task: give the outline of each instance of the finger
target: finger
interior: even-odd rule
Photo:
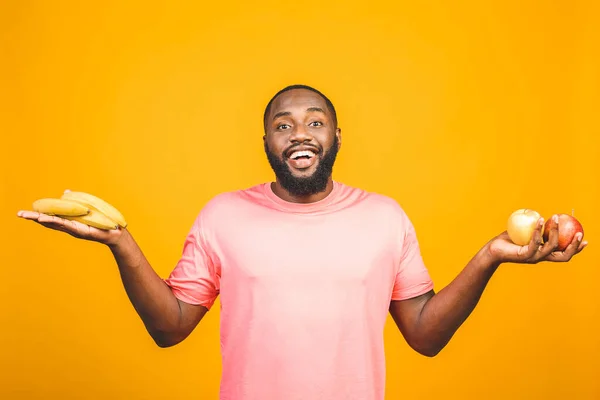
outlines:
[[[19,211],[17,214],[19,217],[37,222],[47,227],[53,227],[65,225],[64,224],[66,220],[58,217],[45,214],[33,211]]]
[[[583,250],[583,249],[588,243],[583,241],[583,233],[579,232],[574,236],[572,241],[564,251],[555,251],[549,255],[548,260],[558,262],[568,262],[572,257],[578,253]]]
[[[16,214],[20,217],[26,219],[31,220],[38,223],[47,228],[56,229],[65,231],[69,230],[73,231],[77,227],[70,222],[74,222],[59,217],[45,214],[33,211],[20,211]]]
[[[65,226],[57,224],[53,222],[37,222],[41,225],[47,228],[51,229],[68,233],[70,233],[70,230],[65,227]]]
[[[39,218],[40,214],[39,212],[24,210],[22,210],[17,213],[17,215],[18,217],[31,220],[36,220]]]
[[[544,219],[540,218],[533,232],[533,234],[529,244],[524,247],[523,250],[519,251],[519,255],[522,259],[527,260],[534,260],[536,255],[539,251],[542,245],[542,236],[541,231],[544,223]]]
[[[55,227],[60,230],[69,233],[81,234],[82,233],[87,232],[91,229],[88,225],[75,221],[54,216],[46,216],[49,218],[41,218],[39,222],[47,224]]]
[[[581,251],[584,246],[582,246],[583,238],[583,234],[582,232],[578,232],[574,237],[571,242],[568,246],[563,252],[567,260],[571,258],[580,251]]]
[[[62,218],[53,215],[41,214],[40,215],[38,219],[38,222],[43,223],[49,223],[59,225],[64,225],[66,220]]]
[[[558,246],[558,215],[553,215],[551,220],[555,223],[548,233],[548,240],[538,249],[538,253],[535,255],[536,259],[543,259],[555,251]]]
[[[20,211],[16,214],[22,218],[36,221],[41,223],[64,224],[65,220],[61,218],[54,216],[46,214],[33,211]]]

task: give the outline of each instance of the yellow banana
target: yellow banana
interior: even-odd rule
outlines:
[[[82,216],[87,215],[90,211],[90,209],[80,203],[64,199],[46,198],[42,198],[33,202],[33,209],[34,211],[49,215],[66,216]]]
[[[118,224],[100,212],[93,210],[91,210],[89,214],[81,216],[67,216],[62,218],[75,221],[100,229],[105,230],[112,230],[118,228]]]
[[[127,223],[122,214],[113,206],[100,198],[84,192],[72,192],[68,191],[62,195],[61,199],[73,201],[81,204],[93,211],[97,211],[103,214],[107,217],[115,222],[122,227],[126,227]]]

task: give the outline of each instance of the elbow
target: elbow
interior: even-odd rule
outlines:
[[[418,353],[426,357],[432,358],[437,356],[442,350],[445,347],[446,343],[439,343],[423,342],[419,343],[415,342],[409,345]]]
[[[172,347],[179,343],[180,342],[171,341],[160,339],[153,338],[156,345],[160,348],[167,348]]]
[[[431,348],[426,348],[416,349],[417,352],[422,355],[427,357],[432,358],[438,355],[442,349],[441,347],[429,347]]]
[[[165,333],[166,332],[150,332],[150,336],[151,336],[155,344],[160,348],[167,348],[172,347],[182,342],[185,337],[182,337],[181,335]]]

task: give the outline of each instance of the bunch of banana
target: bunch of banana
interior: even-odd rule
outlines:
[[[36,200],[33,204],[33,210],[44,214],[57,216],[65,219],[77,221],[96,228],[105,230],[109,230],[127,227],[127,223],[122,214],[113,206],[100,198],[84,192],[79,192],[65,191],[61,198],[44,198]]]

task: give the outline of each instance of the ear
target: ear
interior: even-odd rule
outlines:
[[[342,143],[342,133],[341,128],[338,127],[336,130],[335,134],[338,140],[338,151],[341,147]]]

